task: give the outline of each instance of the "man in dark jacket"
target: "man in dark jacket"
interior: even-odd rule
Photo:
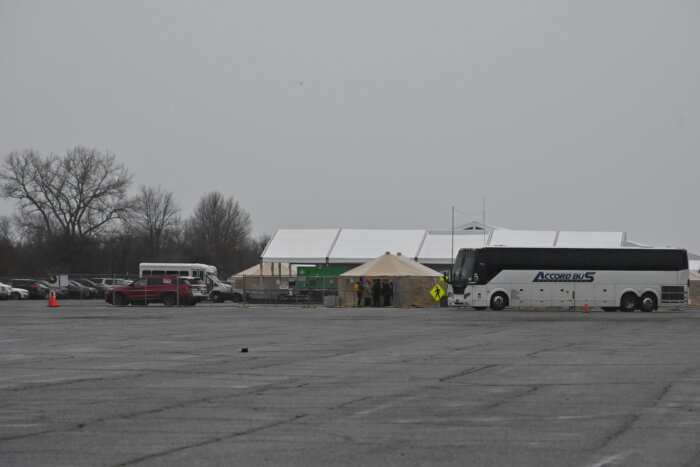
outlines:
[[[381,293],[381,283],[379,279],[374,279],[372,286],[372,306],[375,307],[379,307],[380,305]]]

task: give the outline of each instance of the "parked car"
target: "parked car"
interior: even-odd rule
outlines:
[[[0,299],[6,300],[12,297],[12,287],[9,285],[0,282]]]
[[[29,294],[28,290],[20,288],[14,288],[13,286],[12,291],[12,299],[17,300],[23,299],[27,299],[29,298]]]
[[[137,304],[146,305],[150,303],[163,303],[167,306],[172,306],[177,304],[188,305],[194,305],[206,299],[207,295],[206,285],[196,283],[192,278],[168,276],[150,276],[139,279],[128,285],[114,287],[105,293],[105,302],[117,305]]]
[[[98,296],[98,292],[96,288],[86,286],[78,282],[73,280],[69,280],[66,287],[68,290],[71,298],[78,298],[89,299],[94,298]]]
[[[90,287],[96,289],[97,293],[99,297],[104,298],[105,292],[111,287],[102,283],[98,284],[92,281],[92,280],[80,278],[71,279],[84,286]]]
[[[48,291],[53,290],[56,294],[56,298],[61,299],[66,299],[71,298],[70,293],[66,287],[58,286],[53,285],[47,281],[43,280],[37,281],[46,287],[47,287]]]
[[[117,286],[123,286],[128,285],[133,282],[127,279],[115,278],[92,278],[91,281],[98,285],[102,284],[104,286],[108,289]]]
[[[12,288],[19,288],[27,290],[29,294],[29,298],[34,299],[44,299],[48,297],[49,288],[45,285],[41,281],[33,279],[12,279],[11,284]]]

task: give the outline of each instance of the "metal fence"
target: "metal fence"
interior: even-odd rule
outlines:
[[[228,283],[233,287],[233,294],[229,294],[224,304],[240,306],[241,303],[276,305],[309,305],[333,307],[372,307],[376,306],[409,307],[435,307],[440,305],[430,295],[430,289],[436,284],[433,278],[424,278],[420,279],[397,277],[381,278],[392,285],[391,295],[374,297],[363,292],[361,298],[353,288],[357,278],[334,276],[234,276]],[[137,274],[124,274],[84,273],[67,275],[61,274],[51,274],[47,277],[36,277],[57,285],[65,283],[66,279],[81,284],[85,287],[70,287],[70,297],[59,297],[90,303],[94,300],[104,300],[106,291],[115,286],[127,285],[139,278]],[[0,278],[0,282],[11,283],[12,278]],[[212,296],[211,284],[209,284],[208,295]],[[143,303],[133,304],[146,304],[145,290]],[[48,298],[34,296],[31,298]],[[206,300],[209,304],[215,301]]]

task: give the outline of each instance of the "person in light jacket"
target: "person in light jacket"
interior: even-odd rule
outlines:
[[[369,280],[365,280],[367,281],[364,281],[364,287],[363,292],[364,304],[368,307],[372,305],[372,289]]]

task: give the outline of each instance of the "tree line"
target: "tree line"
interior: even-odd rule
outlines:
[[[251,216],[233,196],[226,197],[218,191],[203,194],[190,217],[184,217],[175,195],[159,186],[139,186],[132,195],[133,175],[111,152],[78,146],[67,151],[65,155],[43,155],[32,149],[13,152],[6,156],[0,169],[0,197],[15,201],[16,210],[13,216],[0,216],[0,277],[38,276],[60,273],[77,274],[113,274],[136,273],[140,262],[197,262],[216,265],[223,274],[235,273],[257,263],[270,236],[265,235],[256,239],[251,236]]]

